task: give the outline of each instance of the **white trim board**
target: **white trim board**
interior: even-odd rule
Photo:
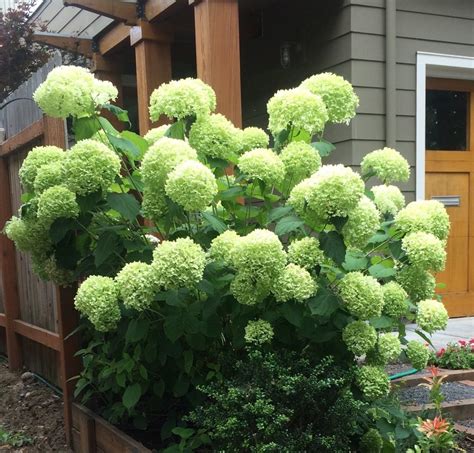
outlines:
[[[416,69],[416,200],[423,200],[425,196],[425,138],[426,120],[425,116],[426,112],[426,79],[427,75],[436,76],[443,74],[449,73],[451,78],[474,79],[474,57],[453,55],[422,52],[417,52]],[[460,73],[456,76],[456,70]]]

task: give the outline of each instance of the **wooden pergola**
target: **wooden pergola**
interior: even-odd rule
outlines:
[[[170,81],[172,77],[172,57],[171,48],[178,33],[194,31],[197,77],[211,85],[216,92],[218,102],[216,110],[226,116],[237,126],[242,126],[239,32],[239,9],[238,0],[150,0],[135,3],[112,0],[64,0],[64,6],[75,6],[113,19],[111,25],[93,39],[75,37],[52,33],[37,32],[35,36],[36,41],[55,47],[80,53],[92,59],[93,65],[92,69],[99,78],[110,81],[116,85],[119,91],[118,105],[122,103],[122,93],[121,70],[123,63],[121,55],[132,50],[135,58],[139,130],[142,135],[155,125],[149,120],[148,105],[151,92],[162,83]],[[175,19],[180,15],[194,15],[194,27]]]

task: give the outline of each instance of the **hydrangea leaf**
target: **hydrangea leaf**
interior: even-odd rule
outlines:
[[[342,237],[338,232],[334,231],[327,232],[329,233],[323,232],[320,235],[320,240],[321,248],[329,258],[333,259],[336,264],[340,265],[344,262],[346,253],[346,246]]]
[[[182,121],[177,121],[171,125],[165,133],[165,137],[166,137],[183,140],[185,136],[185,131],[184,122]]]
[[[115,210],[119,212],[122,216],[131,221],[134,221],[140,211],[140,205],[136,199],[132,195],[128,194],[118,193],[109,193],[107,198],[107,202],[110,208]]]
[[[220,220],[209,212],[203,212],[202,215],[204,219],[208,222],[212,229],[219,233],[223,233],[227,228],[227,226]]]
[[[130,409],[136,405],[140,399],[141,395],[142,397],[142,392],[140,384],[136,383],[129,386],[128,386],[123,395],[122,400],[123,405],[128,409]]]
[[[131,123],[129,119],[128,112],[128,111],[123,109],[118,106],[111,104],[103,104],[102,108],[111,112],[119,121],[127,123],[131,126]]]
[[[304,225],[304,221],[295,216],[287,216],[280,219],[276,225],[275,229],[275,233],[279,236],[284,235],[297,230]]]
[[[380,263],[370,266],[368,270],[369,270],[370,275],[371,275],[376,278],[385,278],[390,277],[396,274],[396,270],[392,267],[387,267]]]
[[[386,316],[382,315],[382,316],[370,319],[370,324],[374,327],[378,329],[382,329],[391,327],[393,324],[393,319],[388,316]]]
[[[321,157],[326,157],[330,155],[336,148],[333,144],[325,140],[315,142],[311,143],[311,146],[316,149]]]
[[[333,294],[329,292],[324,288],[320,288],[316,296],[308,300],[308,305],[312,314],[317,316],[328,317],[338,309],[340,305],[337,297]]]
[[[73,124],[73,128],[75,136],[76,141],[78,141],[90,138],[102,128],[96,117],[83,117],[81,118],[75,118]]]

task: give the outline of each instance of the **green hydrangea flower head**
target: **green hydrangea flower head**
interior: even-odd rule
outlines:
[[[314,174],[310,178],[311,181],[306,198],[308,206],[319,217],[325,219],[336,216],[341,217],[348,215],[350,211],[354,209],[361,199],[365,188],[361,177],[350,168],[339,164],[337,165],[324,165]]]
[[[42,193],[40,194],[38,202],[38,213],[37,211],[38,220],[46,224],[50,224],[59,218],[76,218],[79,214],[79,206],[76,201],[76,194],[63,186],[54,186],[47,189]]]
[[[153,250],[153,260],[152,265],[154,269],[157,281],[165,290],[172,288],[191,288],[195,286],[202,280],[206,261],[206,255],[202,248],[190,238],[180,238],[174,241],[165,241]]]
[[[115,177],[120,174],[121,164],[120,158],[110,149],[103,143],[90,139],[80,141],[69,150],[66,154],[63,165],[64,170],[65,184],[69,189],[79,195],[86,195],[101,190],[105,192],[115,180]]]
[[[249,151],[253,149],[261,148],[265,148],[265,149],[269,147],[270,139],[267,133],[263,129],[256,127],[247,127],[242,131],[241,136],[242,147],[241,152],[245,152]]]
[[[328,113],[324,102],[321,97],[313,94],[309,90],[299,87],[297,88],[277,91],[272,98],[268,101],[267,110],[269,117],[269,123],[268,128],[275,136],[289,127],[304,131],[312,136],[323,131],[324,127],[328,120]]]
[[[94,78],[93,83],[93,90],[91,95],[95,106],[97,108],[117,99],[118,95],[118,91],[116,87],[110,81],[106,80],[101,80]]]
[[[169,118],[175,118],[179,120],[186,118],[193,117],[200,118],[208,115],[216,109],[216,96],[214,90],[208,85],[198,79],[188,78],[178,80],[174,80],[168,83],[163,84],[151,93],[149,110],[151,121],[157,121],[163,113]]]
[[[413,232],[405,236],[402,240],[402,248],[405,252],[412,266],[423,270],[440,271],[444,270],[446,259],[445,243],[432,234],[423,232]]]
[[[377,355],[382,365],[395,361],[400,355],[402,351],[400,339],[395,335],[388,333],[380,335],[377,344]]]
[[[238,129],[224,116],[220,114],[214,114],[203,117],[194,123],[189,132],[189,144],[197,151],[199,156],[226,160],[233,156],[236,156],[240,151],[242,147],[242,132]]]
[[[138,311],[142,311],[151,306],[153,299],[158,288],[158,284],[156,281],[156,273],[151,265],[141,262],[130,262],[125,265],[115,278],[116,285],[118,289],[119,296],[123,301],[125,307],[134,309]]]
[[[61,148],[54,146],[39,146],[33,148],[27,155],[23,162],[19,171],[19,176],[21,183],[26,191],[34,191],[34,183],[40,168],[45,165],[55,162],[61,163],[64,158],[66,153]]]
[[[168,176],[165,187],[166,194],[175,202],[183,207],[186,211],[202,211],[211,203],[218,191],[216,179],[211,170],[200,162],[193,160],[188,160],[179,164]]]
[[[369,324],[363,321],[353,321],[343,329],[342,336],[344,342],[352,353],[357,356],[361,356],[365,354],[375,346],[377,339],[377,334],[375,328]]]
[[[287,204],[292,207],[299,216],[310,226],[320,224],[320,223],[324,225],[325,221],[321,216],[321,209],[316,212],[309,207],[307,200],[310,193],[312,191],[315,184],[314,178],[310,177],[310,178],[305,179],[296,185],[291,191],[288,199]]]
[[[61,185],[63,181],[63,173],[62,164],[59,162],[50,162],[52,163],[41,166],[38,172],[34,182],[34,190],[36,194],[40,194],[50,187],[57,186]]]
[[[405,266],[396,274],[395,278],[398,282],[408,294],[412,302],[416,303],[421,300],[433,298],[435,292],[436,282],[434,277],[430,272],[418,269],[411,266]]]
[[[260,320],[254,321],[249,321],[245,329],[245,340],[247,344],[262,345],[271,342],[274,335],[273,329],[270,323],[264,320]]]
[[[311,175],[321,167],[321,158],[318,152],[310,145],[301,141],[296,141],[289,144],[282,150],[280,157],[284,164],[286,173],[286,177],[290,182],[291,187],[292,187]]]
[[[288,261],[309,270],[313,269],[317,266],[325,262],[326,259],[323,251],[319,247],[319,240],[313,237],[307,237],[293,241],[288,247]]]
[[[408,295],[401,285],[394,281],[390,281],[382,286],[384,302],[383,313],[389,316],[397,319],[402,317],[406,315],[408,311],[408,302],[407,304]]]
[[[423,200],[409,203],[404,209],[400,210],[395,219],[395,223],[398,229],[403,233],[407,234],[411,232],[422,231],[432,234],[444,241],[449,236],[450,224],[449,216],[443,204],[436,200]]]
[[[80,285],[75,298],[75,307],[81,314],[88,318],[97,330],[103,332],[114,330],[121,316],[118,299],[118,289],[114,280],[110,277],[98,276],[90,276]]]
[[[357,370],[356,381],[358,386],[366,398],[370,400],[376,400],[389,394],[390,385],[388,377],[383,368],[367,365],[368,366],[363,366]]]
[[[144,136],[144,138],[148,143],[150,145],[154,144],[155,142],[164,137],[166,133],[170,126],[170,124],[163,124],[163,125],[150,129]]]
[[[286,254],[280,241],[277,235],[269,230],[261,229],[257,229],[243,237],[237,242],[232,255],[232,260],[236,269],[241,273],[244,273],[252,277],[255,281],[264,282],[269,285],[283,270],[286,264],[287,259]]]
[[[349,211],[348,219],[342,229],[342,234],[347,245],[356,248],[363,248],[371,237],[375,234],[380,227],[380,213],[374,203],[367,197],[364,194],[353,210]]]
[[[285,176],[285,168],[283,163],[279,156],[269,149],[254,149],[245,153],[239,158],[238,164],[239,170],[251,179],[259,179],[269,186],[279,185],[283,180]]]
[[[323,100],[327,109],[329,118],[329,122],[336,123],[343,123],[348,124],[355,115],[359,103],[359,99],[350,83],[340,76],[332,73],[321,73],[310,77],[302,82],[300,86],[309,90],[314,94],[320,96]]]
[[[53,69],[48,75],[46,79],[36,90],[33,95],[33,98],[46,115],[56,118],[66,118],[70,116],[78,117],[89,116],[95,112],[96,104],[93,97],[100,97],[100,100],[104,100],[106,96],[110,96],[109,87],[105,87],[108,95],[100,96],[97,90],[101,90],[104,86],[97,84],[93,76],[88,69],[76,66],[60,66]]]
[[[435,300],[430,299],[421,301],[418,303],[416,321],[419,327],[429,333],[442,330],[446,328],[449,317],[446,309],[442,303]]]
[[[378,185],[371,188],[374,195],[374,202],[378,209],[382,214],[387,215],[395,216],[405,205],[405,198],[404,196],[398,187],[391,185]]]
[[[159,190],[152,188],[147,187],[143,192],[142,209],[144,217],[154,221],[158,221],[162,217],[165,212],[167,207],[166,202],[164,190]]]
[[[46,250],[50,248],[50,244],[47,232],[42,225],[37,222],[32,223],[27,220],[13,216],[5,225],[3,231],[9,239],[13,241],[18,249],[25,252],[35,250],[45,239],[47,242]],[[39,229],[41,229],[43,234],[37,234],[40,233]]]
[[[272,292],[275,296],[276,302],[286,302],[292,300],[299,302],[302,302],[315,295],[317,288],[316,283],[308,271],[302,267],[292,263],[289,263],[286,267],[276,278],[273,285]]]
[[[153,144],[146,152],[142,161],[141,168],[142,178],[146,189],[152,189],[156,191],[164,191],[165,184],[168,174],[179,164],[187,160],[197,160],[197,153],[189,144],[181,140],[164,137]]]
[[[367,154],[363,159],[361,163],[361,169],[363,177],[374,174],[383,182],[387,184],[390,184],[394,182],[404,182],[408,181],[410,174],[410,167],[408,162],[399,152],[394,149],[385,147],[385,148],[373,151]]]
[[[383,308],[383,293],[382,288],[376,279],[370,276],[366,276],[360,272],[350,272],[343,277],[340,282],[339,287],[340,296],[346,305],[350,313],[362,320],[368,320],[371,318],[380,316]]]
[[[245,305],[256,305],[263,301],[270,293],[269,286],[266,282],[255,281],[252,276],[244,272],[239,272],[232,281],[230,287],[230,291],[238,303]]]
[[[240,239],[240,237],[235,231],[231,230],[226,230],[218,236],[212,240],[211,245],[209,251],[209,255],[212,260],[217,261],[222,261],[228,265],[232,267],[232,256],[237,243]]]
[[[408,358],[413,367],[418,370],[422,370],[426,368],[430,356],[430,352],[427,346],[420,342],[415,340],[412,340],[408,342],[405,352]]]
[[[377,429],[371,428],[363,435],[360,441],[359,446],[359,451],[366,453],[381,453],[383,446],[383,439],[381,435]]]
[[[32,271],[43,280],[52,282],[57,285],[66,287],[77,280],[77,278],[73,271],[59,267],[54,256],[55,255],[48,256],[40,252],[39,254],[33,253],[31,257],[32,259]]]

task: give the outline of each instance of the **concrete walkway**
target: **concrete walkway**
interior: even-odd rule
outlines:
[[[434,346],[438,349],[445,347],[448,342],[456,342],[459,340],[468,340],[474,337],[474,317],[467,317],[465,318],[453,318],[449,320],[447,328],[443,331],[434,333],[431,339]],[[407,327],[407,340],[415,339],[419,341],[424,341],[421,337],[415,333],[416,325],[410,323]]]

